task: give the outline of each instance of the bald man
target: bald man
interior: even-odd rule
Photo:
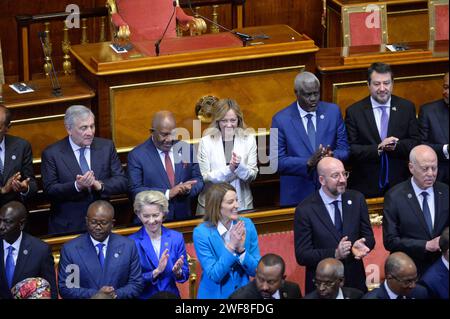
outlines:
[[[166,217],[166,221],[179,220],[187,219],[193,216],[191,210],[191,200],[197,196],[203,188],[203,180],[198,164],[194,159],[193,150],[192,146],[184,142],[176,140],[176,123],[174,115],[168,111],[161,111],[154,114],[150,130],[151,136],[148,140],[134,148],[128,155],[128,170],[130,185],[130,189],[133,199],[140,192],[148,190],[154,190],[162,192],[169,201],[169,212]]]
[[[418,145],[411,150],[409,158],[409,169],[413,177],[397,185],[387,192],[384,201],[383,234],[384,247],[391,252],[402,251],[412,258],[416,265],[419,275],[422,275],[427,268],[440,257],[439,246],[439,237],[442,232],[449,224],[449,186],[436,181],[438,170],[438,161],[435,151],[427,145]]]
[[[363,297],[363,299],[427,299],[428,295],[426,289],[420,285],[416,285],[418,278],[417,269],[412,259],[404,253],[400,252],[397,252],[390,255],[385,262],[385,281],[381,284],[379,288],[374,289]]]
[[[358,289],[364,292],[368,291],[365,282],[365,272],[362,259],[366,256],[375,245],[375,240],[369,218],[368,209],[363,195],[359,192],[346,189],[348,174],[340,160],[330,157],[325,157],[319,161],[317,168],[321,188],[299,204],[295,211],[294,230],[296,259],[299,264],[306,267],[306,274],[305,289],[307,294],[315,289],[313,282],[316,267],[321,260],[329,257],[341,260],[345,269],[344,275],[346,286]]]

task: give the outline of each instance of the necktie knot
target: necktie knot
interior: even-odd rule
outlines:
[[[427,193],[429,192],[423,191],[421,194],[424,199],[426,199],[429,194]]]
[[[12,252],[16,249],[12,246],[10,246],[6,249],[8,250],[8,255],[14,253]]]

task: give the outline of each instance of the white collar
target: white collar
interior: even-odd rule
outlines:
[[[73,151],[75,152],[82,148],[84,148],[74,143],[70,135],[69,138],[69,142]],[[89,146],[86,146],[84,147],[90,149],[90,144]]]
[[[430,195],[433,195],[433,186],[430,187],[426,189],[421,189],[415,182],[413,177],[411,177],[411,183],[414,191],[416,195],[416,197],[420,195],[421,195],[421,193],[425,191],[426,192]]]
[[[328,196],[322,188],[322,186],[319,190],[319,193],[322,199],[326,205],[331,205],[333,201],[338,201],[342,202],[342,194],[339,194],[337,198],[335,198]]]
[[[102,242],[100,242],[96,240],[90,235],[89,235],[92,242],[95,248],[96,246],[97,248],[97,244],[101,243],[104,244],[104,248],[106,248],[108,246],[109,238],[111,236],[107,235],[109,236]]]
[[[302,109],[297,100],[297,106],[300,113],[300,117],[303,118],[308,114],[312,114],[314,118],[316,115],[317,108],[316,107],[316,111],[308,112]]]
[[[343,293],[343,292],[340,286],[339,288],[338,293],[335,299],[345,299]]]
[[[392,97],[390,97],[388,101],[384,104],[381,104],[376,101],[372,96],[370,96],[371,104],[373,109],[383,106],[388,106],[390,109],[391,103],[391,101]]]
[[[219,220],[217,227],[217,231],[218,231],[220,236],[222,236],[232,228],[233,227],[232,222],[230,228],[230,229],[227,229],[224,224],[220,221]]]
[[[0,143],[1,150],[4,152],[5,152],[5,144],[6,134],[3,138],[3,139]]]
[[[443,257],[445,256],[441,256],[441,259],[447,269],[448,271],[449,269],[449,262]]]
[[[386,290],[388,294],[390,299],[395,299],[399,296],[397,294],[390,289],[387,283],[387,280],[385,280],[384,283],[383,283]]]

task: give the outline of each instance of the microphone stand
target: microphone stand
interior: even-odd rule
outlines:
[[[51,54],[46,54],[50,52],[50,50],[47,44],[43,39],[47,36],[45,32],[38,32],[38,34],[41,44],[43,50],[44,56],[49,58],[49,61],[51,65],[51,69],[49,73],[49,77],[51,82],[52,88],[52,94],[56,97],[62,96],[63,95],[61,89],[61,87],[57,78],[57,77],[54,66],[51,56]]]
[[[164,37],[172,20],[174,15],[175,15],[176,9],[176,1],[173,1],[173,11],[171,16],[161,37],[161,38],[156,41],[155,44],[155,52],[156,56],[159,56],[160,52],[160,44]]]

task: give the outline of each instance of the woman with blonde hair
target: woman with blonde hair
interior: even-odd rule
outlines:
[[[198,199],[197,214],[205,214],[205,194],[207,189],[211,184],[225,182],[231,184],[236,190],[240,210],[253,209],[253,199],[250,187],[250,183],[256,178],[258,172],[257,161],[257,149],[255,137],[247,130],[240,107],[235,100],[229,99],[221,99],[215,103],[215,111],[212,122],[205,135],[201,138],[197,155],[199,165],[205,185],[204,191],[200,194]]]

